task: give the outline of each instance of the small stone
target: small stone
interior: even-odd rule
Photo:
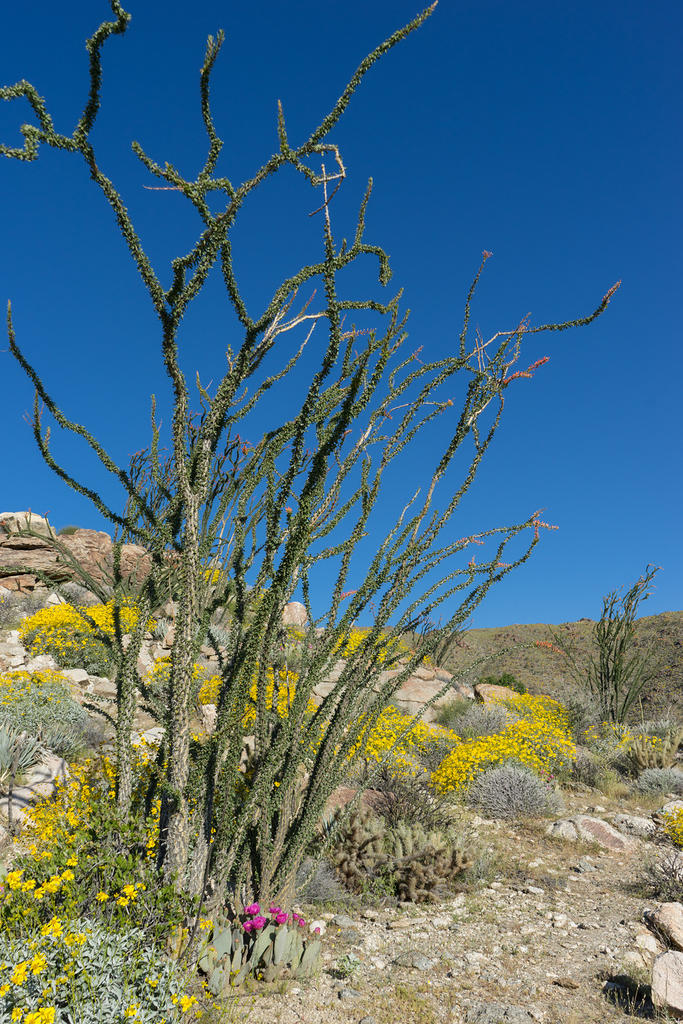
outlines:
[[[629,950],[623,955],[622,960],[624,968],[628,971],[635,971],[639,972],[650,966],[651,959],[640,950]]]
[[[338,991],[338,997],[341,1001],[350,1002],[361,998],[361,993],[352,988],[345,988]]]
[[[640,816],[624,814],[617,814],[612,817],[612,821],[614,825],[620,832],[643,839],[651,838],[655,834],[656,830],[655,824],[651,819]]]
[[[578,989],[580,986],[578,982],[573,979],[569,977],[559,977],[554,979],[553,980],[553,984],[565,989]]]
[[[408,951],[395,957],[394,962],[397,966],[412,968],[421,971],[431,970],[437,963],[437,959],[431,959],[416,951]]]
[[[651,954],[655,956],[663,951],[661,944],[657,941],[656,937],[649,932],[642,932],[635,936],[635,943],[639,950],[645,953]]]
[[[78,685],[86,686],[90,679],[87,671],[81,668],[73,668],[69,669],[60,669],[60,674],[66,678],[71,682]]]
[[[52,656],[43,654],[30,659],[26,664],[26,671],[31,672],[29,673],[39,672],[45,669],[54,670],[58,669],[57,663]]]
[[[338,914],[333,916],[330,923],[333,927],[341,929],[354,928],[356,927],[356,922],[346,914]]]

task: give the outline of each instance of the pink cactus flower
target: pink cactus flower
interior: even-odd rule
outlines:
[[[260,912],[260,905],[257,903],[253,903],[245,908],[245,913],[251,915],[258,915]]]
[[[251,932],[253,927],[253,921],[245,921],[242,926],[244,931],[247,932]]]
[[[306,922],[305,921],[304,917],[299,917],[297,923],[299,927],[305,927]]]
[[[275,906],[271,905],[269,908],[269,913],[272,915],[277,915],[281,913],[282,912],[282,908]]]
[[[288,920],[289,916],[286,912],[281,911],[275,915],[275,920],[277,924],[286,924]]]
[[[263,928],[267,923],[266,918],[262,916],[257,916],[253,918],[251,923],[254,930],[258,930]]]

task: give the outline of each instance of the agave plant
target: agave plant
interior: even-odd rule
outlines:
[[[25,733],[16,732],[4,723],[0,723],[0,788],[4,789],[9,781],[13,783],[16,777],[25,775],[41,761],[44,753],[44,749],[38,739]]]

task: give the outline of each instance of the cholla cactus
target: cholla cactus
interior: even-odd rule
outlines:
[[[627,756],[634,770],[640,772],[648,768],[670,768],[675,764],[679,747],[683,738],[683,728],[674,725],[664,737],[644,734],[634,736],[629,745]]]

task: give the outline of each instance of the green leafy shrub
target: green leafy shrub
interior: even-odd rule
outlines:
[[[472,700],[463,697],[459,697],[444,704],[436,710],[436,722],[443,727],[457,732],[457,725],[464,714],[466,714],[472,705]]]
[[[61,756],[66,756],[83,746],[88,725],[88,714],[73,698],[67,681],[57,672],[46,670],[33,673],[17,670],[0,674],[0,721],[17,730],[26,732],[41,739],[50,749]]]
[[[72,525],[67,525],[60,528],[57,532],[57,536],[68,536],[72,535],[82,528]]]
[[[171,1024],[188,1019],[188,1012],[197,1002],[196,997],[186,995],[183,975],[173,962],[149,945],[143,932],[133,929],[109,929],[85,919],[66,922],[55,916],[47,925],[27,938],[0,931],[0,1018],[4,1021],[32,1020],[33,1024],[106,1024],[131,1020],[143,1024]]]
[[[517,680],[512,674],[506,672],[497,677],[493,675],[482,677],[478,680],[480,684],[508,687],[518,693],[523,694],[527,693],[527,689],[525,685]]]
[[[58,783],[54,799],[36,804],[27,811],[22,830],[24,850],[14,858],[13,869],[6,877],[4,899],[0,900],[0,929],[27,939],[56,916],[66,921],[87,917],[109,930],[140,928],[152,944],[164,945],[171,934],[178,936],[196,909],[196,900],[159,875],[156,865],[156,840],[160,803],[153,790],[156,748],[143,744],[133,749],[134,806],[127,820],[122,821],[116,810],[113,763],[104,756],[69,765],[69,778]]]
[[[509,764],[489,769],[480,775],[469,789],[467,796],[468,802],[478,808],[487,818],[510,819],[525,817],[540,817],[556,812],[559,805],[558,797],[550,785],[528,769],[514,764]]]
[[[648,794],[664,794],[673,793],[678,796],[683,794],[683,773],[671,768],[648,768],[640,773],[636,782],[636,790]]]

